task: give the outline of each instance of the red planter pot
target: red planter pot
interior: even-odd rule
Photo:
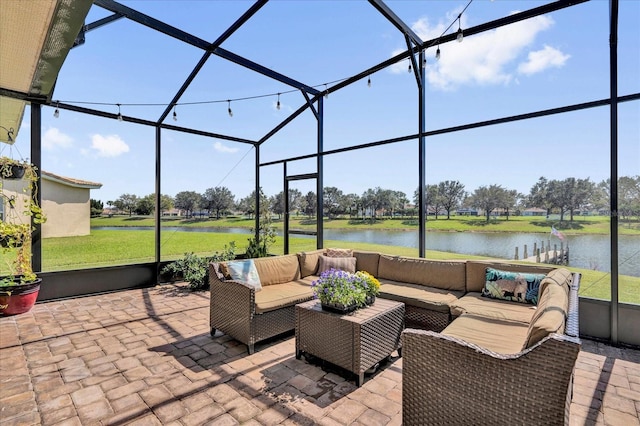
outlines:
[[[29,311],[34,305],[37,299],[42,279],[38,278],[36,280],[30,283],[20,284],[13,286],[0,287],[0,315],[6,316],[20,314]]]

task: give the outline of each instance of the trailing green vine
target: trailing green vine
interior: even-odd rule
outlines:
[[[31,250],[32,234],[36,225],[44,223],[46,218],[37,200],[38,180],[37,169],[34,165],[24,161],[19,161],[6,157],[0,157],[0,188],[4,214],[0,223],[0,246],[2,246],[2,257],[10,274],[0,278],[0,287],[15,285],[35,281],[36,275],[32,269],[32,254]]]

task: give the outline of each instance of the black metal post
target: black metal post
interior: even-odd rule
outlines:
[[[284,202],[283,231],[284,237],[284,254],[289,254],[289,182],[287,178],[287,162],[283,162],[283,170],[284,192],[283,190]]]
[[[419,55],[420,73],[420,84],[418,84],[419,94],[419,142],[418,146],[419,188],[418,200],[419,204],[419,226],[418,230],[419,234],[419,257],[425,257],[426,253],[426,210],[425,206],[426,194],[426,145],[424,132],[426,131],[426,79],[426,71],[423,65],[425,58],[425,52],[421,51]]]
[[[324,245],[323,224],[323,171],[323,109],[323,97],[318,98],[317,137],[317,178],[316,182],[317,204],[317,249],[321,249]]]
[[[156,125],[155,150],[156,157],[155,160],[155,250],[156,272],[156,283],[159,282],[161,255],[161,217],[162,213],[161,208],[161,127]]]
[[[610,208],[611,216],[610,220],[611,250],[610,266],[611,272],[611,343],[618,344],[618,281],[619,276],[618,229],[619,222],[618,217],[618,116],[617,79],[617,49],[618,27],[618,12],[619,0],[610,0]]]
[[[259,240],[260,214],[260,147],[257,143],[256,145],[254,145],[256,151],[255,154],[255,207],[255,237],[257,243]]]
[[[41,171],[42,167],[41,148],[42,135],[41,124],[41,109],[42,105],[39,103],[31,103],[30,109],[31,111],[31,162],[36,168],[37,180],[33,186],[31,195],[39,206],[42,206],[41,186]],[[31,223],[34,230],[32,233],[32,268],[34,272],[42,272],[42,225],[34,223],[32,218]]]

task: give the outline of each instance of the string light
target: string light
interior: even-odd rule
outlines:
[[[269,97],[276,95],[277,99],[276,107],[279,111],[282,106],[280,99],[280,94],[292,93],[296,92],[300,89],[296,89],[288,91],[229,99],[210,100],[190,102],[182,102],[178,105],[198,105],[228,102],[228,115],[233,118],[233,112],[230,105],[231,101],[239,101],[250,100]],[[469,0],[467,4],[459,15],[454,19],[437,40],[428,46],[422,46],[425,50],[431,47],[437,43],[437,47],[435,55],[435,60],[440,60],[441,56],[440,43],[440,38],[450,30],[457,20],[459,28],[456,34],[456,40],[461,43],[464,37],[461,25],[461,16],[471,4],[474,0]],[[117,103],[118,111],[117,120],[124,121],[121,111],[121,105],[132,106],[169,106],[165,103],[127,103],[123,104]],[[330,91],[328,84],[339,83],[349,79],[347,77],[333,81],[317,85],[311,87],[318,88],[324,86],[324,98],[328,99]],[[113,103],[103,102],[73,101],[65,101],[68,103],[74,104],[97,105],[113,106]],[[173,105],[173,111],[172,118],[177,122],[177,114],[176,109],[178,102]],[[58,119],[59,115],[58,101],[53,116]],[[421,66],[427,69],[427,59],[424,57]],[[413,67],[409,58],[408,72],[412,73]],[[367,81],[367,86],[371,88],[371,78],[369,74]]]

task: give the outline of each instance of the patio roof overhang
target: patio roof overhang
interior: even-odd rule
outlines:
[[[34,0],[30,1],[0,1],[0,15],[2,19],[0,27],[0,87],[6,93],[0,93],[0,141],[11,144],[15,141],[21,124],[25,106],[29,100],[40,99],[47,102],[50,98],[59,72],[69,51],[73,46],[85,20],[87,14],[93,2],[89,0]],[[14,96],[7,96],[8,91],[15,92]]]

